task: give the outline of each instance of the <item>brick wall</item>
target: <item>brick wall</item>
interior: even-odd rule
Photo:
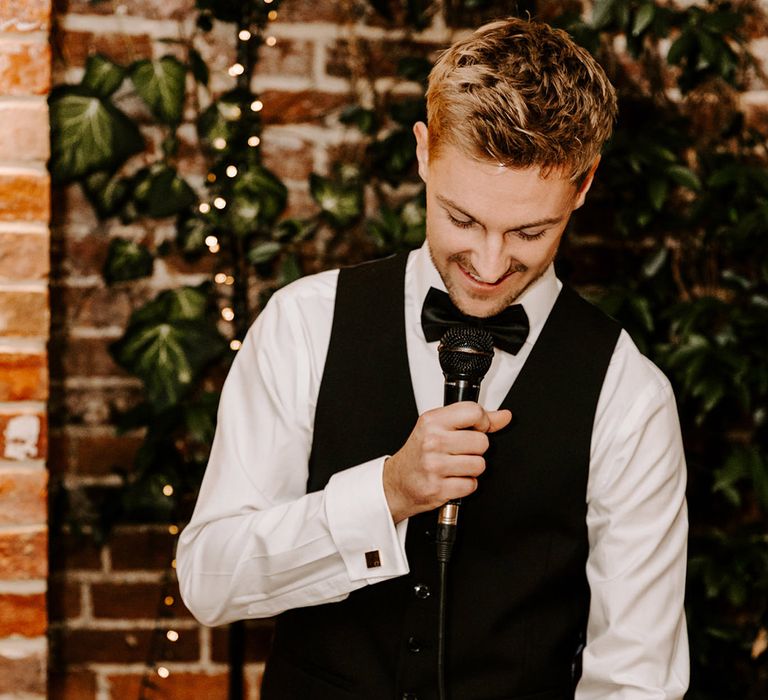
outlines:
[[[46,348],[49,325],[47,280],[49,268],[49,181],[45,164],[49,154],[48,121],[46,97],[50,87],[50,53],[48,43],[51,0],[3,0],[0,4],[0,698],[43,698],[46,686],[46,576],[48,572],[46,498],[47,483],[46,454],[48,378]]]
[[[141,438],[137,435],[117,436],[113,421],[116,412],[137,403],[140,385],[113,364],[106,347],[121,334],[131,310],[163,287],[201,281],[209,272],[172,258],[164,260],[147,283],[106,287],[100,275],[110,238],[117,235],[145,241],[166,234],[173,222],[161,222],[153,229],[98,222],[76,186],[55,192],[53,236],[50,466],[53,491],[70,505],[57,514],[52,538],[49,607],[51,619],[51,698],[73,700],[121,700],[137,697],[150,647],[157,640],[156,617],[166,595],[173,597],[160,628],[178,631],[178,642],[166,643],[168,679],[155,678],[159,698],[226,698],[226,629],[202,629],[181,606],[174,588],[166,589],[175,536],[165,528],[146,525],[121,526],[103,545],[79,537],[67,526],[67,513],[82,507],[81,492],[96,497],[119,482],[115,469],[128,468]],[[264,160],[290,187],[289,211],[297,216],[311,209],[306,177],[313,170],[323,173],[340,148],[355,136],[339,126],[339,108],[350,100],[348,75],[343,58],[353,37],[382,87],[393,77],[399,39],[355,12],[355,0],[284,0],[273,28],[277,44],[263,54],[256,86],[262,92],[266,127],[263,137]],[[25,132],[36,120],[45,127],[43,98],[14,96],[19,84],[37,94],[47,86],[34,70],[8,83],[12,96],[0,103],[0,127],[7,118],[26,127],[9,140],[0,128],[0,143],[31,144],[12,157],[13,167],[0,166],[0,209],[9,189],[18,203],[0,210],[0,245],[15,255],[0,262],[3,301],[0,310],[11,309],[4,334],[15,337],[3,350],[1,372],[12,378],[13,393],[2,398],[1,426],[18,415],[37,421],[43,412],[44,374],[45,178],[35,160],[46,157],[39,140]],[[58,54],[55,82],[79,80],[88,52],[99,51],[121,61],[168,52],[162,38],[177,36],[191,13],[195,0],[61,0],[54,45]],[[200,47],[213,68],[212,83],[216,91],[232,84],[225,71],[234,59],[231,39],[225,30],[216,28],[207,47]],[[270,628],[257,622],[248,628],[247,664],[248,698],[255,700]],[[5,620],[4,604],[16,605],[15,618],[23,621],[44,589],[42,583],[0,583],[0,620]],[[27,456],[22,463],[4,461],[0,479],[7,474],[19,492],[24,478],[42,489],[42,466]],[[202,178],[202,165],[195,155],[194,128],[188,124],[182,130],[185,174]],[[45,55],[40,30],[18,37],[18,51],[30,63]],[[40,545],[41,526],[19,527],[0,529],[0,565],[3,560],[3,537],[28,538],[30,549]],[[416,37],[425,54],[449,41],[449,32],[439,24]],[[588,238],[574,243],[599,262],[602,243]],[[758,121],[768,97],[757,90],[747,98]],[[16,496],[19,513],[34,512],[36,501]],[[30,9],[27,24],[43,26],[43,11]],[[44,653],[36,641],[21,640],[18,647]],[[43,429],[32,450],[37,458],[45,438]],[[15,0],[18,8],[45,4]],[[29,119],[18,119],[18,110],[29,110]],[[27,574],[42,578],[43,570]]]

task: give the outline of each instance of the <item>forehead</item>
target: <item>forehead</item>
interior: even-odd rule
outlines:
[[[515,168],[474,157],[452,145],[446,144],[434,157],[430,157],[427,185],[428,193],[443,203],[447,200],[476,217],[502,215],[508,218],[521,213],[528,215],[531,208],[538,209],[542,216],[559,215],[571,205],[577,189],[575,184],[560,171],[554,171],[543,174],[541,167]]]

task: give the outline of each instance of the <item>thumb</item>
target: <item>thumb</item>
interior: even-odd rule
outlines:
[[[486,412],[490,423],[489,429],[485,432],[491,433],[495,432],[507,426],[510,422],[512,418],[512,413],[507,409],[502,409],[498,410]]]

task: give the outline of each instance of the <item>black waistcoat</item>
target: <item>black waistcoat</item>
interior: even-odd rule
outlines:
[[[592,426],[599,392],[619,331],[617,325],[565,286],[522,371],[501,406],[512,409],[513,424],[493,436],[478,490],[463,501],[449,576],[447,664],[451,700],[565,700],[573,697],[573,662],[584,633],[590,600],[584,569],[588,550],[585,500]],[[433,700],[436,696],[436,645],[438,574],[433,537],[434,511],[410,518],[406,541],[410,574],[357,590],[342,602],[297,609],[280,614],[262,689],[262,700],[391,700],[398,698]],[[320,490],[335,472],[401,448],[417,419],[406,349],[403,300],[405,255],[340,271],[331,339],[317,406],[308,491]]]

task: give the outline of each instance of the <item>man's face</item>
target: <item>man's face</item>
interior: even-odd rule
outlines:
[[[538,167],[518,170],[475,159],[447,143],[436,158],[429,162],[426,125],[420,123],[415,126],[420,175],[426,184],[427,206],[426,231],[432,259],[455,306],[466,314],[484,318],[497,313],[515,301],[528,286],[541,276],[554,258],[571,213],[582,204],[592,179],[591,172],[580,188],[554,172],[544,180]]]

